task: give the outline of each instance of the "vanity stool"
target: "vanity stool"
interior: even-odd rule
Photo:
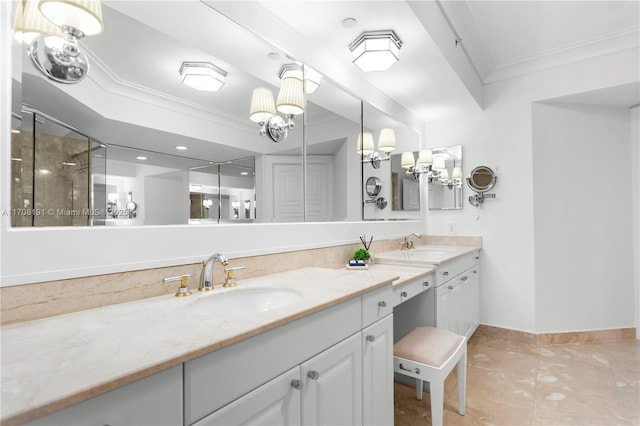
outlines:
[[[458,395],[459,413],[464,416],[465,411],[466,377],[467,349],[466,338],[444,329],[431,327],[418,327],[394,344],[394,372],[417,379],[416,384],[417,399],[422,401],[423,387],[423,381],[429,382],[430,386],[432,425],[443,425],[444,396],[444,381],[455,365],[457,365]]]

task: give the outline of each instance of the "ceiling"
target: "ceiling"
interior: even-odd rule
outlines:
[[[314,107],[307,111],[305,120],[329,122],[338,118],[353,122],[359,121],[359,98],[414,128],[420,129],[423,122],[460,116],[482,108],[481,87],[497,81],[639,46],[640,1],[408,1],[238,1],[184,0],[180,1],[104,1],[105,33],[82,40],[93,66],[88,77],[109,93],[155,105],[177,114],[194,149],[188,155],[205,159],[211,143],[219,144],[219,161],[244,157],[251,152],[269,152],[278,148],[257,136],[258,127],[247,119],[251,89],[264,84],[277,91],[279,67],[295,58],[311,65],[324,75],[322,90],[313,98]],[[363,73],[352,64],[348,46],[362,31],[393,29],[403,42],[399,62],[386,71]],[[96,113],[76,115],[87,123],[101,118],[126,122],[116,131],[97,124],[93,126],[109,138],[124,138],[134,133],[139,144],[147,128],[158,152],[170,152],[174,147],[175,135],[167,119],[157,125],[137,125],[135,115],[107,108],[94,98]],[[210,61],[229,72],[226,86],[215,94],[198,92],[180,84],[178,69],[183,61]],[[233,146],[216,132],[194,132],[189,120],[211,121],[213,116],[231,125],[247,147]],[[608,105],[629,106],[639,103],[640,90],[636,84],[630,92],[614,88],[604,96]],[[327,150],[337,149],[336,138],[327,135]],[[72,92],[78,88],[60,87],[41,79],[56,90]],[[344,18],[355,18],[356,26],[343,26]],[[37,92],[46,93],[47,87],[37,87]],[[451,55],[464,56],[461,62]]]

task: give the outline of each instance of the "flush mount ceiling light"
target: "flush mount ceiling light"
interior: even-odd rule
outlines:
[[[280,80],[286,77],[294,77],[303,80],[305,94],[314,93],[318,88],[322,78],[321,74],[306,65],[292,63],[283,65],[279,73]]]
[[[101,4],[99,0],[28,0],[25,5],[23,19],[25,23],[31,19],[40,19],[27,15],[33,8],[27,3],[32,2],[37,3],[39,13],[62,32],[62,37],[52,35],[44,26],[34,31],[41,33],[30,43],[29,54],[35,66],[50,79],[63,83],[77,83],[85,77],[89,68],[87,57],[79,48],[77,41],[87,35],[95,35],[101,33],[104,27],[102,16]]]
[[[352,60],[354,64],[364,72],[386,70],[399,60],[399,51],[402,45],[401,41],[393,30],[363,32],[359,37],[350,44],[349,48],[352,53]]]
[[[276,104],[271,90],[263,87],[258,88],[253,91],[250,106],[250,120],[261,125],[260,134],[263,136],[268,136],[275,142],[280,142],[287,138],[288,134],[288,130],[295,128],[295,124],[294,120],[295,116],[304,113],[305,100],[304,85],[303,81],[297,76],[286,76],[281,79],[281,85]],[[276,114],[276,110],[285,116],[286,122],[281,116]]]
[[[216,66],[207,62],[184,62],[180,69],[180,74],[182,77],[182,83],[200,91],[219,91],[225,83],[227,72]]]

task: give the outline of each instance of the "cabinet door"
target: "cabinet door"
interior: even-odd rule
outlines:
[[[448,283],[436,289],[436,327],[446,329],[454,332],[451,317],[451,297],[454,286],[452,284]]]
[[[101,425],[122,426],[158,426],[162,425],[173,426],[182,425],[182,364],[108,392],[28,423],[29,426],[41,425],[46,426]]]
[[[393,393],[393,315],[389,315],[373,324],[362,331],[363,387],[363,425],[392,425],[394,420]]]
[[[198,422],[193,426],[234,425],[262,425],[266,426],[287,425],[300,425],[300,390],[295,381],[300,381],[300,367],[295,367],[233,402],[222,408]]]
[[[470,310],[472,314],[471,317],[471,326],[470,335],[473,334],[478,327],[480,322],[480,285],[479,266],[476,266],[471,270],[469,284],[471,291],[470,302],[471,308]]]
[[[361,333],[357,333],[323,352],[301,365],[301,374],[303,383],[302,394],[302,425],[362,425],[362,362]]]

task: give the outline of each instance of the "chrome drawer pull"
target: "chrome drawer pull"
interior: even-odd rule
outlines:
[[[319,372],[314,370],[310,370],[307,375],[310,379],[315,380],[317,380],[319,377]]]
[[[297,379],[293,379],[290,384],[294,389],[298,390],[302,389],[303,386],[302,381],[301,381]]]
[[[412,372],[413,373],[418,374],[420,373],[420,369],[419,368],[411,369],[405,368],[401,362],[399,365],[399,367],[400,369],[406,371]]]
[[[450,290],[453,290],[454,288],[454,287],[450,285],[451,286],[446,287]]]
[[[423,284],[424,287],[429,287],[429,282],[427,281],[426,280]]]
[[[375,340],[375,336],[373,335],[367,335],[366,338],[366,340],[370,342],[374,342]]]
[[[406,297],[408,296],[407,292],[403,291],[402,293],[401,291],[401,297]]]
[[[468,279],[468,277],[466,276],[464,276],[462,277],[461,278],[462,281],[467,281]]]
[[[443,274],[444,276],[448,276],[449,274],[449,272],[448,271],[444,271]]]
[[[387,305],[386,301],[380,301],[379,303],[378,301],[378,306],[381,307],[386,307]]]

